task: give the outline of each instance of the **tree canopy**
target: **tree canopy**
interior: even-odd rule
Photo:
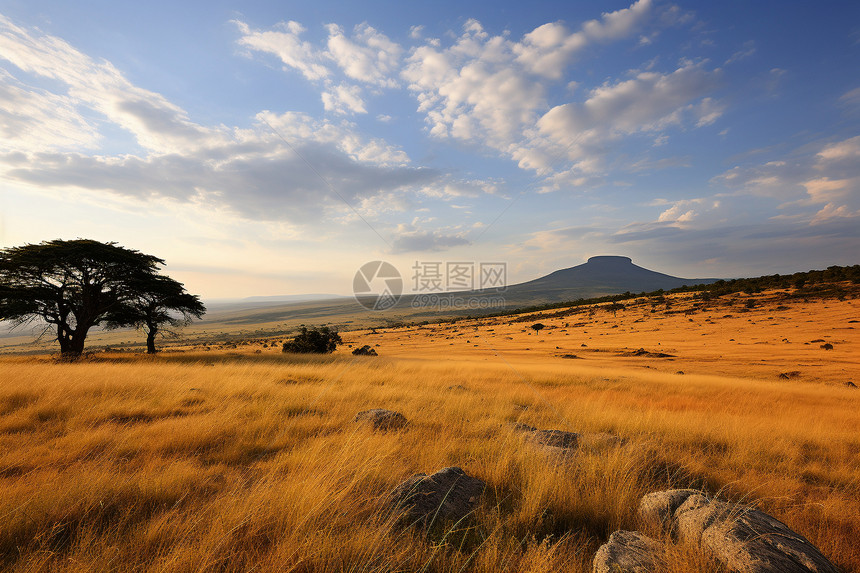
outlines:
[[[81,356],[88,330],[113,318],[113,325],[135,325],[128,313],[121,319],[121,311],[127,311],[158,286],[165,284],[162,278],[172,282],[183,293],[182,285],[159,275],[157,270],[165,262],[157,257],[119,246],[112,242],[105,243],[86,239],[48,241],[0,250],[0,320],[8,320],[16,326],[40,320],[47,323],[46,330],[54,329],[63,357]]]
[[[182,284],[166,276],[156,275],[147,275],[134,279],[130,285],[134,294],[127,300],[123,302],[107,315],[107,328],[131,326],[143,329],[147,336],[147,353],[156,354],[155,340],[158,333],[166,331],[163,326],[174,327],[187,324],[194,318],[199,318],[207,311],[198,296],[187,293]]]

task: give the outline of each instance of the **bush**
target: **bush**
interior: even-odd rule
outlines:
[[[318,353],[323,354],[332,352],[336,349],[337,345],[342,343],[342,340],[338,333],[328,327],[313,327],[309,328],[302,326],[299,334],[292,340],[283,344],[283,352],[294,353]]]
[[[354,349],[352,353],[353,355],[366,356],[377,356],[378,354],[375,349],[369,345],[365,345],[361,347]]]

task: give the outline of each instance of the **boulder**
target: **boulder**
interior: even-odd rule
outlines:
[[[660,543],[638,532],[620,530],[613,533],[607,542],[600,547],[595,555],[593,562],[593,573],[651,573],[661,570],[666,570],[667,566],[663,556],[664,548]]]
[[[697,538],[702,547],[706,548],[733,573],[838,573],[838,569],[806,539],[775,518],[759,510],[715,500],[693,499],[702,496],[691,496],[677,511],[679,534],[683,538]]]
[[[698,491],[690,489],[673,489],[646,494],[640,501],[638,512],[639,519],[646,524],[663,529],[671,529],[675,512],[691,495],[702,494]]]
[[[354,422],[370,423],[375,430],[389,430],[401,428],[407,424],[407,419],[400,413],[384,409],[373,409],[360,412],[354,417]]]
[[[425,474],[416,474],[402,483],[389,494],[386,503],[389,510],[399,513],[398,523],[409,526],[415,524],[421,527],[429,527],[435,524],[456,523],[462,521],[474,510],[485,488],[485,484],[482,480],[469,476],[460,467],[446,467],[429,476]]]
[[[622,444],[622,439],[612,434],[604,432],[588,433],[581,433],[558,430],[542,430],[519,422],[511,426],[514,431],[524,435],[525,440],[539,447],[545,451],[555,453],[570,453],[570,451],[580,447],[595,448],[600,448],[605,446]]]
[[[838,569],[806,539],[775,518],[763,512],[746,506],[708,498],[703,493],[692,490],[670,490],[645,495],[640,503],[639,514],[643,521],[670,525],[680,541],[701,547],[709,552],[732,573],[838,573]]]

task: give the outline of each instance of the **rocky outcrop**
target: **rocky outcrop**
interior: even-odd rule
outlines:
[[[646,494],[640,501],[638,515],[642,522],[653,527],[663,529],[672,529],[675,511],[691,496],[702,492],[691,489],[673,489]]]
[[[672,528],[680,542],[695,545],[705,549],[734,573],[838,573],[838,569],[805,538],[777,519],[761,511],[742,505],[709,498],[694,490],[669,490],[645,495],[640,503],[639,514],[644,522]]]
[[[389,494],[386,504],[390,510],[399,514],[397,522],[402,525],[417,525],[421,527],[429,527],[435,524],[458,523],[468,516],[475,508],[485,488],[485,484],[482,480],[469,476],[460,467],[446,467],[429,476],[422,474],[416,474],[402,483]]]
[[[401,428],[407,424],[407,420],[401,413],[383,409],[372,409],[360,412],[354,417],[354,422],[368,423],[376,430],[391,430]]]
[[[600,547],[595,555],[593,562],[593,573],[653,573],[657,571],[665,571],[667,567],[663,556],[664,550],[662,544],[638,532],[620,530],[613,533],[607,542]]]

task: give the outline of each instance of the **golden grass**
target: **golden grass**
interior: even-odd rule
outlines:
[[[844,570],[860,570],[860,439],[860,392],[828,380],[830,369],[849,379],[857,374],[857,354],[849,354],[854,335],[820,312],[818,323],[803,323],[803,335],[824,330],[840,343],[826,354],[816,346],[816,360],[838,356],[839,366],[803,367],[800,378],[784,381],[774,375],[803,356],[768,354],[774,373],[744,372],[734,346],[706,349],[726,356],[716,370],[670,329],[677,361],[617,357],[620,339],[579,360],[557,358],[554,338],[571,318],[541,321],[560,328],[539,336],[520,332],[530,323],[485,322],[379,334],[348,333],[348,340],[380,343],[381,358],[352,358],[345,350],[328,357],[295,357],[275,353],[189,352],[156,356],[113,354],[69,365],[31,357],[0,358],[0,568],[11,571],[272,571],[391,572],[590,571],[594,551],[615,529],[640,529],[635,513],[641,495],[664,487],[701,487],[729,499],[757,505],[804,535]],[[450,464],[486,481],[489,488],[466,529],[425,535],[391,528],[382,509],[385,494],[416,472],[430,473]],[[625,439],[624,445],[583,449],[567,460],[550,457],[525,443],[510,427],[513,422],[581,432],[612,432]],[[403,412],[411,423],[400,431],[374,432],[351,421],[357,412],[376,406]],[[715,571],[713,563],[687,548],[670,547],[672,571]],[[469,331],[469,339],[496,349],[450,346],[450,328]],[[654,322],[635,323],[649,350],[658,345],[645,335]],[[853,301],[828,303],[835,312],[853,313]],[[608,333],[613,315],[594,317]],[[681,359],[687,375],[674,374]],[[813,352],[800,343],[793,353]],[[761,329],[762,338],[782,334]]]

